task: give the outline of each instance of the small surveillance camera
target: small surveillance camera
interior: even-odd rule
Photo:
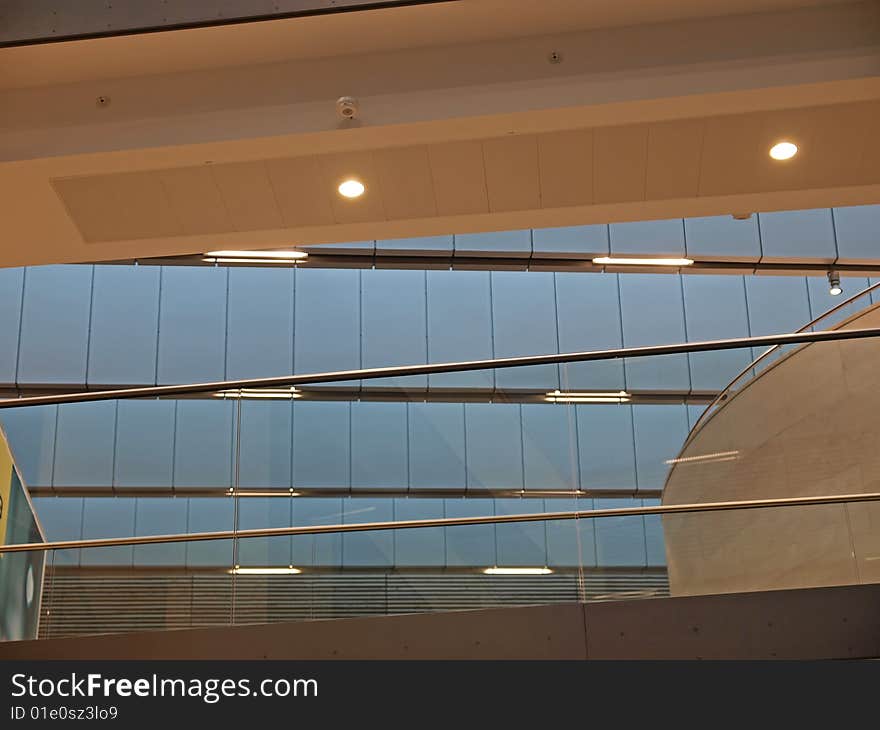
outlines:
[[[359,103],[354,97],[344,96],[338,99],[336,103],[336,108],[338,116],[344,120],[351,120],[356,119],[359,113]]]

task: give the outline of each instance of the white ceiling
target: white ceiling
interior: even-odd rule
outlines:
[[[861,2],[779,11],[802,2],[583,1],[503,2],[524,10],[513,20],[501,12],[498,28],[471,27],[459,13],[498,14],[497,0],[467,1],[390,10],[188,31],[184,45],[178,32],[0,51],[0,67],[12,86],[40,81],[52,84],[0,90],[0,266],[186,254],[221,248],[254,248],[815,207],[880,203],[880,151],[873,130],[880,127],[880,3]],[[503,33],[550,30],[565,19],[604,25],[624,21],[621,6],[633,12],[626,20],[666,18],[656,25],[586,30],[503,39]],[[282,62],[195,69],[200,64],[266,59],[281,32],[275,22],[295,33],[311,30]],[[797,140],[802,152],[791,164],[772,164],[765,155],[770,143],[783,135]],[[369,193],[358,201],[343,201],[333,192],[340,177],[349,172],[365,179]],[[354,124],[340,123],[333,108],[336,97],[354,92],[362,102],[362,117]],[[382,51],[347,55],[368,46],[342,43],[357,17],[378,25],[362,42]],[[773,8],[772,13],[670,21],[669,14],[704,14]],[[444,43],[418,50],[387,50],[402,36],[409,43]],[[32,73],[54,53],[53,76]],[[307,47],[323,58],[289,59]],[[563,64],[549,64],[548,50],[562,51]],[[382,35],[387,25],[414,35]],[[109,107],[95,107],[99,94],[109,94]],[[456,28],[467,42],[449,45]],[[229,48],[217,41],[230,32]]]
[[[700,18],[838,4],[849,0],[539,0],[459,0],[455,2],[287,19],[237,25],[11,48],[0,50],[0,89],[18,88],[236,66],[353,55],[563,33],[584,30],[674,21],[686,18]]]

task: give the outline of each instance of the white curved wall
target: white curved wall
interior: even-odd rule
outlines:
[[[676,463],[667,478],[662,504],[673,504],[880,492],[880,337],[801,346],[735,394],[691,439],[678,458],[704,457]],[[810,506],[672,515],[663,518],[671,591],[675,596],[873,582],[880,582],[880,503]],[[880,307],[875,306],[841,324],[838,328],[880,327]]]

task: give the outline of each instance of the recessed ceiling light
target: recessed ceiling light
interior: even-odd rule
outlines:
[[[207,252],[204,256],[216,257],[239,258],[276,259],[293,260],[306,258],[309,254],[303,251],[293,250],[220,250]]]
[[[770,149],[769,154],[773,159],[781,161],[791,159],[797,154],[798,150],[797,145],[789,141],[783,141],[776,144]]]
[[[302,394],[295,388],[289,388],[276,389],[266,388],[246,388],[218,391],[213,394],[214,398],[231,399],[255,399],[288,400],[302,397]]]
[[[676,267],[693,265],[694,260],[686,258],[644,258],[603,256],[591,259],[593,263],[599,265],[621,265],[644,266],[671,266]]]
[[[365,191],[365,185],[360,181],[356,179],[347,179],[338,186],[338,191],[343,197],[350,198],[359,198]]]

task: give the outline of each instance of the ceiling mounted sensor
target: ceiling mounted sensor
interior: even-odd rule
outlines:
[[[340,119],[347,121],[354,120],[358,118],[360,110],[359,102],[356,98],[349,96],[341,96],[336,103],[336,111]]]
[[[769,150],[769,154],[772,159],[779,161],[784,161],[794,158],[798,152],[798,146],[794,143],[787,140],[783,140],[773,145]]]

